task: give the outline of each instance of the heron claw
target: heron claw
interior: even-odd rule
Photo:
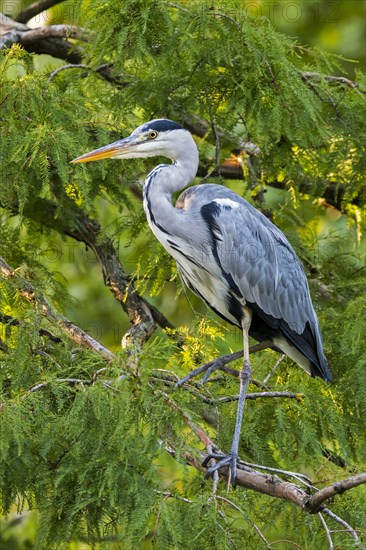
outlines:
[[[215,364],[215,361],[200,366],[192,371],[187,375],[183,378],[182,378],[176,383],[176,387],[178,388],[185,384],[185,383],[203,373],[205,373],[202,379],[201,384],[205,384],[213,372],[222,368],[222,363],[217,359]]]
[[[229,466],[229,471],[230,481],[234,489],[236,487],[237,475],[237,467],[238,455],[231,450],[227,455],[212,453],[206,456],[206,457],[202,463],[202,467],[206,467],[208,463],[211,459],[220,460],[216,464],[208,468],[204,478],[207,479],[216,471],[220,469],[225,466]]]

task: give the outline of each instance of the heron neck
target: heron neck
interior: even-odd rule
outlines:
[[[166,164],[160,165],[153,169],[146,178],[143,192],[144,202],[144,209],[149,223],[155,234],[154,227],[158,227],[167,233],[174,229],[178,234],[181,230],[180,212],[172,205],[172,194],[181,191],[192,181],[196,174],[198,166],[198,153],[196,148],[196,154],[182,156],[169,165]],[[156,237],[161,240],[157,234]]]

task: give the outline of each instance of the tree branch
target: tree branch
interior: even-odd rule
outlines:
[[[64,333],[75,343],[82,346],[90,349],[109,360],[114,360],[115,356],[112,352],[71,322],[61,314],[52,308],[52,307],[43,295],[38,292],[31,284],[19,275],[6,263],[4,259],[0,257],[0,273],[3,278],[12,282],[17,289],[20,295],[24,297],[28,302],[35,306],[45,318],[60,329]]]
[[[47,54],[57,58],[66,60],[68,65],[55,70],[50,76],[50,81],[62,70],[73,68],[82,68],[86,71],[99,74],[102,78],[120,88],[128,85],[122,75],[114,73],[113,67],[109,64],[105,63],[95,68],[90,67],[82,63],[83,51],[81,47],[72,43],[68,42],[67,38],[72,38],[84,41],[88,40],[89,36],[87,30],[71,25],[53,25],[40,27],[36,29],[31,29],[25,25],[13,20],[1,13],[0,14],[0,50],[4,48],[8,48],[17,43],[22,45],[28,53]]]
[[[28,6],[23,10],[15,17],[15,21],[22,23],[26,23],[35,16],[45,11],[58,4],[63,2],[65,0],[40,0],[35,2]]]
[[[42,226],[48,227],[62,234],[67,235],[85,244],[92,249],[101,266],[105,285],[107,286],[128,316],[133,326],[124,337],[123,346],[128,347],[132,344],[140,345],[149,338],[155,329],[155,321],[163,328],[172,328],[172,326],[162,313],[155,308],[150,306],[146,300],[139,295],[130,279],[124,271],[112,242],[103,232],[99,223],[88,216],[71,201],[65,200],[62,217],[56,215],[57,205],[48,199],[36,198],[34,202],[25,206],[23,215],[35,221]],[[13,212],[17,213],[16,204],[13,208]]]
[[[320,490],[309,498],[306,504],[306,508],[313,513],[319,509],[324,501],[329,499],[350,489],[366,483],[366,473],[361,473],[333,484]]]
[[[21,33],[21,43],[25,46],[29,43],[35,42],[49,38],[69,38],[76,39],[84,41],[88,41],[91,35],[84,29],[71,25],[61,24],[56,25],[50,25],[28,30]]]
[[[335,514],[330,510],[326,508],[323,508],[322,513],[327,515],[333,519],[338,523],[345,527],[346,532],[348,532],[352,537],[355,541],[359,550],[365,550],[365,547],[361,544],[360,543],[359,538],[355,529],[354,529],[344,520]]]
[[[261,532],[259,528],[243,510],[233,502],[227,498],[218,495],[215,497],[217,501],[218,500],[225,502],[231,506],[241,514],[243,515],[243,516],[250,524],[255,530],[266,546],[268,549],[272,548],[270,544],[264,536],[262,532]]]
[[[79,47],[63,38],[46,36],[48,27],[42,27],[34,30],[5,16],[4,14],[0,13],[0,50],[6,48],[11,48],[13,44],[17,43],[23,46],[28,53],[47,54],[57,58],[64,59],[70,63],[81,63],[82,59],[82,51]],[[54,34],[58,34],[64,36],[67,34],[65,29],[70,27],[66,25],[57,26],[59,31],[53,30]],[[60,27],[64,27],[62,31]]]
[[[261,154],[260,148],[256,144],[242,140],[237,136],[233,135],[228,132],[218,128],[216,130],[220,138],[220,142],[225,146],[230,146],[237,154],[243,150],[250,159]],[[205,139],[214,145],[215,141],[214,136],[210,134],[210,122],[190,113],[184,115],[180,114],[183,126],[195,135]],[[226,159],[220,164],[219,169],[212,173],[213,176],[220,176],[226,179],[231,179],[242,180],[245,178],[243,170],[243,161],[237,158],[232,158]],[[342,187],[333,182],[329,182],[324,191],[323,196],[329,204],[339,209],[341,209],[343,199],[345,191]],[[266,186],[286,190],[286,182],[272,181],[266,181]],[[210,170],[201,162],[198,169],[197,176],[204,179]],[[298,186],[300,192],[305,193],[311,192],[311,185],[306,182],[301,181]],[[354,203],[357,204],[357,198]]]
[[[108,64],[104,64],[97,66],[99,67],[94,68],[82,63],[74,64],[71,63],[60,67],[51,72],[47,81],[51,82],[60,72],[67,70],[74,69],[80,69],[84,71],[81,77],[85,77],[89,72],[93,72],[100,75],[107,81],[116,85],[121,88],[125,87],[129,85],[122,77],[122,75],[117,75],[113,74],[113,67]]]
[[[312,79],[321,80],[329,82],[335,82],[333,83],[343,84],[353,89],[357,89],[355,90],[362,95],[366,93],[366,91],[360,90],[359,85],[353,81],[347,78],[342,76],[324,75],[320,73],[314,72],[300,72],[301,76],[304,81],[308,81]]]
[[[333,540],[332,539],[330,531],[321,513],[319,511],[318,515],[325,531],[326,533],[327,538],[330,550],[334,550]]]
[[[239,461],[237,473],[237,485],[249,489],[277,498],[290,502],[308,513],[319,513],[319,505],[316,510],[310,503],[312,498],[316,499],[317,493],[323,493],[324,497],[320,503],[334,495],[334,485],[320,490],[300,473],[284,472],[298,478],[309,490],[318,491],[311,497],[304,489],[294,483],[281,479],[275,474],[269,475],[247,466],[245,462]],[[160,395],[173,410],[180,412],[184,421],[207,449],[215,449],[215,452],[224,454],[214,443],[205,431],[192,420],[189,414],[185,411],[165,392],[159,391]],[[206,471],[201,462],[208,456],[202,451],[198,451],[199,457],[188,450],[179,453],[188,464],[201,471]],[[344,525],[349,533],[357,543],[359,548],[366,549],[360,544],[356,531],[343,520],[323,506],[320,510]],[[366,482],[366,474],[360,474],[338,483],[344,484],[342,492]],[[230,475],[229,467],[223,467],[218,472],[219,477],[228,480]],[[175,450],[171,446],[166,450],[175,457]],[[304,478],[310,482],[304,482]]]

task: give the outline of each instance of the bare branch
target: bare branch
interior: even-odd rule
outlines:
[[[365,547],[361,544],[358,536],[356,530],[351,527],[347,522],[335,514],[330,510],[326,508],[322,508],[322,514],[326,514],[344,527],[345,527],[346,532],[348,532],[352,537],[355,541],[359,550],[365,550]]]
[[[85,41],[89,41],[90,35],[86,30],[72,25],[59,24],[57,25],[50,25],[28,30],[21,34],[21,43],[25,46],[26,44],[49,38],[71,38]]]
[[[324,501],[329,499],[350,489],[358,486],[362,484],[366,484],[366,473],[361,473],[359,474],[335,483],[318,491],[318,492],[310,497],[306,505],[307,509],[312,512],[318,510]]]
[[[272,497],[288,501],[305,511],[312,513],[307,504],[311,498],[302,488],[295,484],[281,479],[276,475],[272,475],[264,474],[250,467],[244,466],[244,462],[240,461],[240,467],[237,472],[237,485],[265,494]],[[205,445],[206,449],[216,449],[216,452],[221,453],[220,449],[218,449],[205,431],[193,421],[188,413],[180,408],[178,404],[167,394],[159,391],[158,392],[172,409],[180,412],[185,422],[192,430],[200,441]],[[201,471],[204,470],[201,462],[206,456],[204,452],[199,451],[200,461],[197,457],[197,453],[193,454],[188,451],[179,453],[188,464]],[[343,525],[354,539],[362,550],[366,549],[359,543],[359,539],[355,530],[346,522],[334,514],[326,508],[322,508],[322,513],[331,517]],[[309,489],[318,490],[313,484],[305,482],[306,476],[284,471],[288,475],[297,476]],[[228,467],[223,467],[218,472],[220,478],[228,479],[230,472]],[[356,486],[354,479],[352,483],[345,479],[347,489]],[[171,446],[167,449],[170,454],[175,455],[174,449]],[[358,486],[361,478],[358,477]],[[359,474],[363,476],[366,474]]]
[[[243,516],[250,524],[255,530],[264,543],[269,549],[271,546],[258,527],[242,509],[230,500],[228,498],[217,495],[216,499],[227,503],[240,513],[243,515]]]
[[[99,74],[107,81],[114,84],[119,87],[125,87],[130,84],[124,80],[121,75],[117,75],[113,74],[113,68],[108,64],[103,64],[95,68],[94,68],[82,63],[71,63],[60,67],[51,72],[49,76],[48,81],[50,82],[61,72],[65,70],[76,69],[81,69],[86,72],[82,73],[82,77],[84,77],[90,72]]]
[[[226,367],[227,363],[243,358],[243,350],[215,358],[215,359],[197,368],[192,371],[178,382],[178,386],[181,386],[193,378],[203,373],[206,373],[202,380],[203,385],[207,381],[209,376],[216,370],[221,370],[238,378],[239,374],[237,370]],[[274,344],[269,340],[264,341],[250,347],[249,352],[252,354],[267,348]]]
[[[85,214],[82,209],[78,208],[66,196],[62,217],[54,216],[57,209],[56,204],[46,199],[37,198],[30,206],[25,206],[23,213],[26,217],[35,221],[43,226],[52,228],[60,233],[70,236],[76,240],[85,244],[92,249],[101,266],[105,284],[109,289],[127,314],[133,326],[125,337],[124,342],[126,347],[132,344],[140,345],[150,337],[156,326],[148,304],[136,291],[133,284],[123,269],[111,239],[104,234],[99,223]],[[161,313],[158,319],[162,322],[163,317]],[[170,325],[165,319],[165,326]]]
[[[0,37],[2,37],[9,33],[13,31],[25,31],[29,30],[29,27],[19,22],[15,21],[9,17],[7,17],[4,13],[0,12]]]
[[[319,511],[318,515],[323,526],[324,530],[325,530],[329,545],[329,549],[331,550],[334,550],[334,547],[333,542],[330,531],[327,524],[324,519],[321,513]]]
[[[285,391],[275,391],[271,392],[262,392],[248,393],[246,397],[248,399],[253,399],[251,400],[262,398],[286,398],[295,399],[301,401],[305,396],[302,394]],[[236,401],[239,399],[239,394],[234,396],[228,396],[216,399],[204,401],[213,404],[217,404]]]
[[[252,469],[256,469],[277,474],[284,475],[288,477],[291,477],[310,489],[315,488],[310,478],[303,474],[298,472],[294,472],[277,468],[251,463],[245,461],[239,460],[239,468],[242,466]]]
[[[320,73],[314,72],[300,72],[301,76],[304,81],[307,81],[312,79],[321,80],[329,82],[335,82],[333,83],[343,84],[355,90],[362,95],[366,92],[360,89],[358,84],[351,80],[347,78],[342,76],[324,75]]]
[[[52,307],[43,295],[38,292],[31,284],[19,275],[0,257],[0,273],[4,279],[11,280],[19,292],[25,299],[39,310],[45,318],[67,335],[71,340],[77,344],[90,349],[109,360],[114,360],[115,356],[112,352],[71,322],[61,314],[52,308]]]
[[[220,12],[210,10],[206,12],[208,13],[206,14],[211,15],[223,18],[228,20],[234,24],[239,30],[241,30],[241,26],[240,25],[234,18],[227,14]]]
[[[8,48],[17,43],[22,45],[27,52],[39,54],[47,54],[57,58],[63,59],[70,63],[81,63],[82,59],[82,50],[77,46],[62,38],[52,37],[54,38],[40,38],[33,40],[30,38],[38,35],[30,34],[31,30],[27,27],[23,29],[18,28],[21,24],[6,18],[6,23],[4,28],[3,20],[5,16],[0,13],[0,49]],[[26,37],[24,41],[22,39]]]
[[[39,0],[26,7],[24,10],[23,10],[15,17],[15,21],[22,23],[27,23],[30,19],[39,14],[64,1],[65,0]]]
[[[266,385],[268,382],[270,378],[275,371],[283,360],[287,357],[286,356],[285,354],[281,354],[283,355],[277,360],[275,364],[267,375],[263,381],[263,385]]]

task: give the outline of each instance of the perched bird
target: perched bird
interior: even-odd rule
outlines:
[[[187,188],[172,205],[172,194],[184,190],[196,175],[199,159],[197,147],[190,133],[174,121],[164,119],[155,119],[140,126],[128,137],[78,157],[72,163],[88,162],[108,158],[119,159],[164,156],[172,160],[172,164],[160,164],[151,171],[146,178],[143,190],[143,205],[149,225],[155,236],[176,261],[184,283],[220,316],[243,331],[244,361],[240,374],[240,390],[234,435],[231,450],[227,455],[213,454],[207,457],[204,464],[212,457],[220,461],[207,470],[206,476],[226,465],[230,467],[231,479],[235,485],[240,433],[246,395],[251,373],[249,354],[249,335],[266,346],[285,353],[309,374],[330,381],[331,375],[323,349],[322,339],[316,314],[311,301],[308,284],[302,265],[285,236],[275,225],[239,195],[221,185],[203,184]]]

